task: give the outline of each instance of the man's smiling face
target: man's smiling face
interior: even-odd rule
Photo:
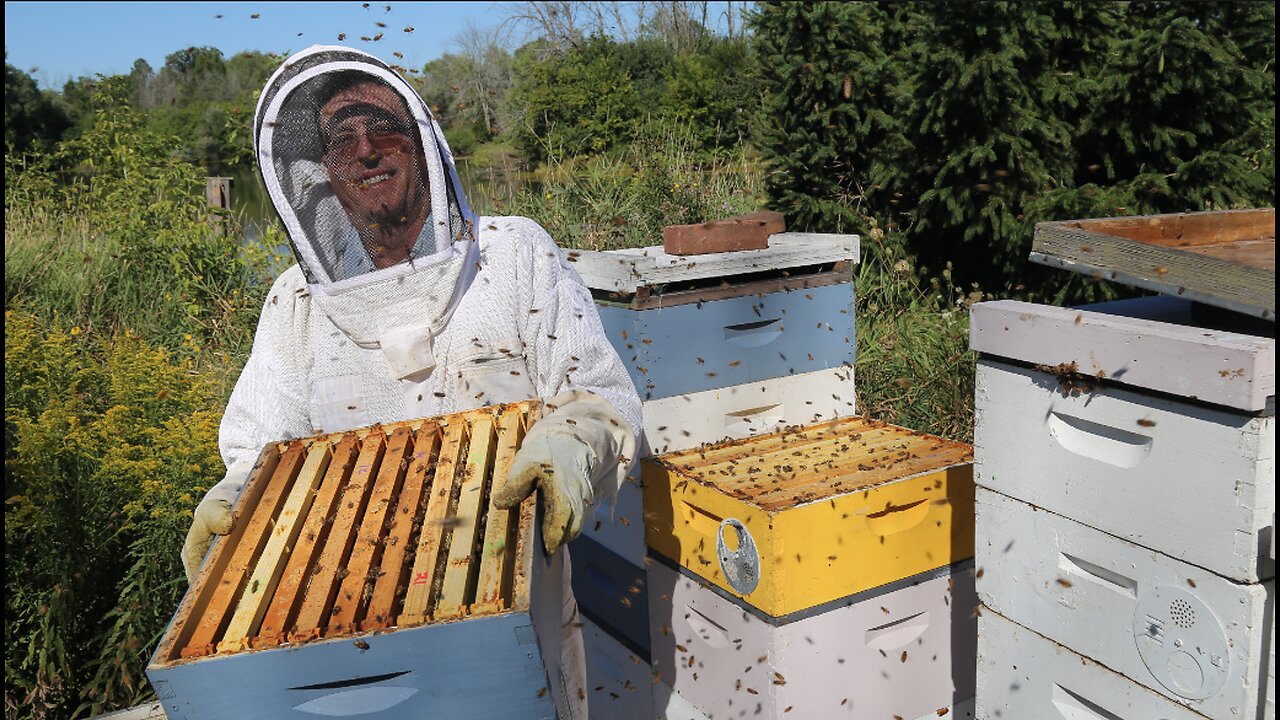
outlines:
[[[334,192],[354,223],[379,228],[383,233],[413,223],[425,215],[429,202],[425,161],[416,141],[415,122],[400,96],[389,87],[373,81],[365,81],[340,90],[321,109],[320,124],[325,150],[323,160]]]

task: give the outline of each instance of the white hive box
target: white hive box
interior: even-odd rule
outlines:
[[[687,700],[659,681],[654,687],[654,699],[658,720],[711,720],[708,716],[700,711]]]
[[[980,601],[1005,617],[1202,714],[1217,718],[1253,717],[1258,710],[1266,650],[1263,630],[1273,584],[1238,584],[1220,576],[981,487],[976,498],[979,533],[975,561],[981,572],[978,583]]]
[[[786,426],[815,423],[856,414],[853,367],[840,367],[646,401],[643,406],[645,437],[648,449],[655,454],[677,451],[702,445],[772,432]]]
[[[649,568],[650,606],[653,610],[653,668],[660,682],[710,718],[930,718],[973,696],[973,663],[976,627],[972,569],[925,578],[917,577],[836,603],[833,608],[776,626],[664,563],[655,561]]]
[[[1080,655],[983,607],[979,621],[977,676],[976,717],[982,720],[1203,720],[1202,716],[1116,673],[1095,661]],[[1251,716],[1239,715],[1240,720]]]
[[[637,656],[616,639],[588,619],[582,618],[587,674],[588,712],[592,720],[652,720],[654,716],[653,683],[649,664]]]
[[[1274,576],[1274,560],[1267,555],[1274,504],[1274,340],[1138,318],[1006,301],[976,304],[972,309],[971,346],[983,354],[977,368],[975,447],[977,483],[1239,581],[1254,582]]]

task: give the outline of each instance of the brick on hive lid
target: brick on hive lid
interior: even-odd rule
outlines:
[[[770,235],[785,231],[785,222],[781,213],[770,211],[759,211],[697,224],[665,226],[663,230],[663,250],[671,255],[688,255],[766,249]]]

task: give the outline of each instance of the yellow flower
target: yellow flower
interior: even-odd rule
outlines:
[[[70,333],[73,336],[80,334],[81,330],[80,326],[75,326],[71,328]]]

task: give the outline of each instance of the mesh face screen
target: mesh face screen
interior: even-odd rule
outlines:
[[[418,121],[409,108],[410,99],[382,79],[365,72],[347,69],[319,74],[296,85],[282,101],[276,116],[262,118],[271,127],[269,172],[275,173],[286,208],[278,208],[283,218],[287,212],[296,218],[302,237],[290,237],[309,283],[324,278],[336,283],[437,253],[436,224],[448,223],[444,237],[457,238],[464,228],[447,169],[440,167],[435,174],[445,186],[449,212],[433,212],[428,157],[445,155],[443,149],[425,154],[422,143],[436,141],[431,123]],[[311,252],[298,252],[301,244]]]

